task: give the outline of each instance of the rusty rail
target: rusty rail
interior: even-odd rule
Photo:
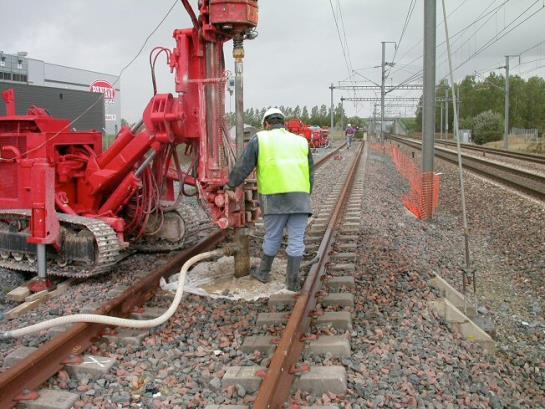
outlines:
[[[545,177],[540,174],[516,168],[510,165],[495,162],[462,153],[463,168],[469,170],[526,194],[541,200],[545,200]],[[456,151],[435,146],[435,156],[449,162],[456,164],[458,163]],[[390,139],[416,149],[421,149],[421,142],[415,140],[411,140],[390,135]]]
[[[33,391],[64,367],[64,363],[72,356],[82,354],[91,344],[94,338],[104,332],[106,326],[101,324],[80,323],[74,325],[65,332],[55,337],[43,345],[36,351],[15,366],[0,375],[0,408],[11,408],[18,403],[18,398],[26,391]],[[166,277],[178,271],[185,262],[193,256],[217,246],[227,235],[227,231],[218,231],[194,246],[182,252],[165,265],[140,280],[117,297],[97,309],[96,314],[119,316],[127,316],[137,306],[142,305],[151,298],[159,285],[160,277]]]
[[[15,366],[0,374],[0,408],[12,408],[24,397],[26,392],[34,391],[41,385],[63,368],[64,364],[72,357],[83,353],[92,343],[94,338],[99,337],[107,327],[101,324],[80,323],[72,325],[70,329],[46,342],[36,351]],[[154,292],[158,288],[161,277],[167,277],[177,272],[188,259],[195,255],[218,246],[227,236],[227,231],[217,231],[194,246],[183,251],[168,263],[137,282],[114,299],[108,302],[96,310],[96,314],[126,317],[136,307],[142,305],[153,297]],[[346,144],[343,144],[317,161],[314,168],[318,168],[340,150]]]
[[[342,218],[344,208],[349,198],[364,146],[363,141],[352,165],[335,208],[332,213],[327,229],[318,249],[319,261],[313,265],[306,279],[302,289],[298,297],[280,341],[273,356],[253,406],[254,409],[281,408],[288,399],[291,387],[295,376],[293,371],[303,351],[305,342],[302,338],[306,333],[309,327],[311,318],[310,314],[316,307],[316,296],[321,286],[321,280],[325,272],[325,267],[329,262],[329,251],[332,244],[332,239]]]

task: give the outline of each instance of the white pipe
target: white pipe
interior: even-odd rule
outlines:
[[[140,320],[130,319],[94,314],[78,314],[61,317],[56,318],[18,329],[0,333],[0,339],[12,338],[19,337],[35,333],[52,327],[75,323],[89,323],[102,324],[110,326],[137,328],[150,328],[158,326],[164,323],[174,314],[182,299],[187,272],[192,265],[202,260],[217,256],[221,256],[224,254],[223,250],[216,250],[196,255],[185,262],[181,269],[178,281],[178,285],[174,299],[168,309],[160,316],[156,318],[148,320]]]

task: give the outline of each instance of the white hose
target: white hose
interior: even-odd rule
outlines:
[[[0,339],[12,338],[19,337],[35,333],[52,327],[75,323],[89,323],[102,324],[112,326],[134,328],[150,328],[158,326],[167,321],[176,311],[182,299],[187,272],[191,266],[200,261],[216,256],[221,256],[224,254],[223,250],[216,250],[199,254],[191,258],[185,262],[181,269],[178,280],[178,284],[175,296],[169,308],[160,316],[156,318],[148,320],[140,320],[130,319],[94,314],[78,314],[55,318],[32,325],[14,330],[1,332]]]

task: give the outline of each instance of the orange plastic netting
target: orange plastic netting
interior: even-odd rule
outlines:
[[[372,144],[370,147],[373,151],[387,155],[391,158],[401,176],[409,183],[410,190],[402,197],[403,205],[419,219],[424,220],[430,219],[434,215],[439,203],[440,191],[440,176],[431,172],[424,172],[416,165],[414,161],[405,154],[398,148],[392,145]]]

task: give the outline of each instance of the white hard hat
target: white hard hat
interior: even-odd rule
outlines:
[[[346,126],[351,127],[351,124],[350,123]]]
[[[264,125],[266,118],[273,115],[278,116],[282,116],[280,117],[285,118],[285,115],[279,109],[275,108],[269,108],[265,113],[263,116],[262,121],[262,125]]]

